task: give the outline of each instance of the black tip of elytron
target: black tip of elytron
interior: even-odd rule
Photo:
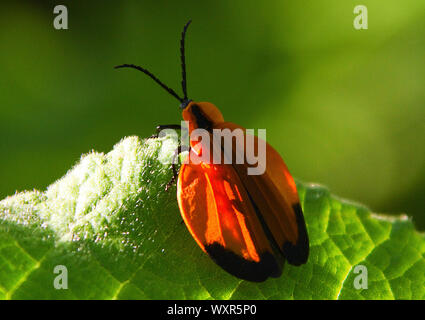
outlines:
[[[292,206],[296,215],[296,219],[298,227],[298,240],[296,246],[289,242],[285,242],[283,245],[283,253],[289,264],[297,266],[304,264],[308,261],[309,253],[309,240],[304,219],[303,214],[301,207],[299,203]]]
[[[180,109],[183,109],[181,110],[185,109],[192,100],[188,99],[186,100],[184,100],[180,105]]]
[[[282,273],[282,268],[271,254],[267,252],[260,254],[260,261],[256,262],[247,260],[228,249],[224,248],[221,244],[215,242],[204,247],[209,256],[220,266],[226,271],[235,276],[241,279],[254,282],[263,282],[269,277],[279,277]]]

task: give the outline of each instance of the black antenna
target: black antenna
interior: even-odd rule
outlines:
[[[188,100],[186,82],[186,74],[185,53],[185,38],[186,32],[189,26],[192,21],[190,19],[185,25],[182,32],[180,44],[181,61],[182,73],[182,81],[181,81],[183,93],[184,95],[183,99],[183,103],[186,103]]]
[[[131,64],[126,64],[115,66],[116,69],[123,68],[132,68],[140,71],[146,74],[168,92],[177,99],[181,104],[181,108],[185,108],[189,102],[187,95],[186,78],[185,50],[184,42],[187,29],[191,22],[191,20],[189,20],[184,27],[181,37],[180,44],[181,61],[182,73],[182,81],[181,81],[184,97],[182,98],[172,89],[167,86],[163,83],[154,75],[148,70],[142,67]]]
[[[163,83],[154,75],[151,72],[144,68],[131,64],[122,64],[124,65],[115,66],[114,68],[118,69],[121,68],[132,68],[140,71],[144,73],[154,80],[156,82],[163,88],[173,96],[179,101],[182,103],[183,103],[184,99],[183,99],[177,95],[175,91],[167,86]]]

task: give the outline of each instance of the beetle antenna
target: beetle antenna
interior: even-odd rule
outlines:
[[[183,98],[179,97],[175,91],[167,86],[163,83],[154,75],[149,71],[147,69],[131,64],[122,64],[124,65],[119,65],[114,67],[115,69],[124,68],[132,68],[140,71],[147,75],[157,83],[169,93],[182,103],[184,100]]]
[[[185,38],[186,32],[189,26],[192,21],[190,20],[189,20],[184,27],[182,32],[180,44],[181,61],[182,73],[182,81],[181,81],[183,93],[184,94],[183,101],[184,102],[188,101],[186,82],[186,73],[185,54]]]

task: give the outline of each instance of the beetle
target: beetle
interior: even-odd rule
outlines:
[[[216,163],[212,161],[203,161],[196,163],[190,159],[212,149],[214,144],[190,140],[188,160],[182,164],[178,173],[173,160],[173,178],[167,188],[177,179],[177,199],[182,218],[191,234],[201,249],[205,252],[221,267],[232,275],[245,280],[257,282],[265,281],[268,277],[281,277],[284,262],[297,266],[307,263],[309,253],[309,242],[307,230],[295,182],[282,158],[274,148],[256,136],[250,136],[243,127],[233,123],[224,121],[223,115],[216,106],[208,102],[196,102],[188,98],[186,83],[185,42],[186,33],[191,21],[184,26],[180,42],[180,53],[182,72],[182,84],[183,97],[179,96],[174,90],[164,84],[153,74],[145,68],[131,64],[118,65],[114,68],[133,68],[146,74],[179,101],[183,119],[189,123],[189,134],[198,129],[204,129],[212,138],[216,129],[242,130],[244,137],[243,143],[231,143],[232,158],[239,152],[244,152],[248,138],[251,138],[257,151],[259,143],[266,143],[266,170],[260,175],[249,175],[246,169],[250,166],[246,163]],[[180,129],[180,125],[162,125],[157,127],[157,133],[165,128]],[[176,151],[175,156],[185,150],[180,146]],[[224,154],[229,151],[222,150]]]

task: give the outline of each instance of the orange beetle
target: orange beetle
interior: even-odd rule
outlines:
[[[218,265],[231,274],[242,279],[259,282],[271,277],[280,277],[284,261],[296,266],[306,263],[309,255],[309,242],[305,223],[295,183],[283,160],[276,150],[266,143],[266,167],[264,173],[259,175],[247,175],[248,164],[233,161],[229,164],[210,161],[195,163],[191,160],[193,153],[199,154],[213,147],[212,143],[205,143],[191,140],[188,161],[181,165],[177,183],[177,198],[182,217],[189,231],[197,243]],[[183,117],[189,124],[189,133],[196,129],[204,129],[214,138],[213,129],[241,129],[244,133],[243,144],[231,142],[232,160],[238,152],[244,152],[248,136],[254,143],[254,147],[258,152],[258,144],[262,141],[257,137],[248,135],[242,127],[230,122],[225,122],[219,109],[209,102],[195,102],[187,98],[184,46],[185,35],[191,20],[183,28],[180,50],[181,54],[183,99],[146,69],[130,64],[119,65],[115,68],[133,68],[143,72],[180,101]],[[165,128],[180,129],[180,125],[157,126],[157,132]],[[170,183],[174,182],[177,172],[173,162],[174,175]],[[180,145],[175,155],[183,150]],[[223,154],[230,152],[222,148]]]

